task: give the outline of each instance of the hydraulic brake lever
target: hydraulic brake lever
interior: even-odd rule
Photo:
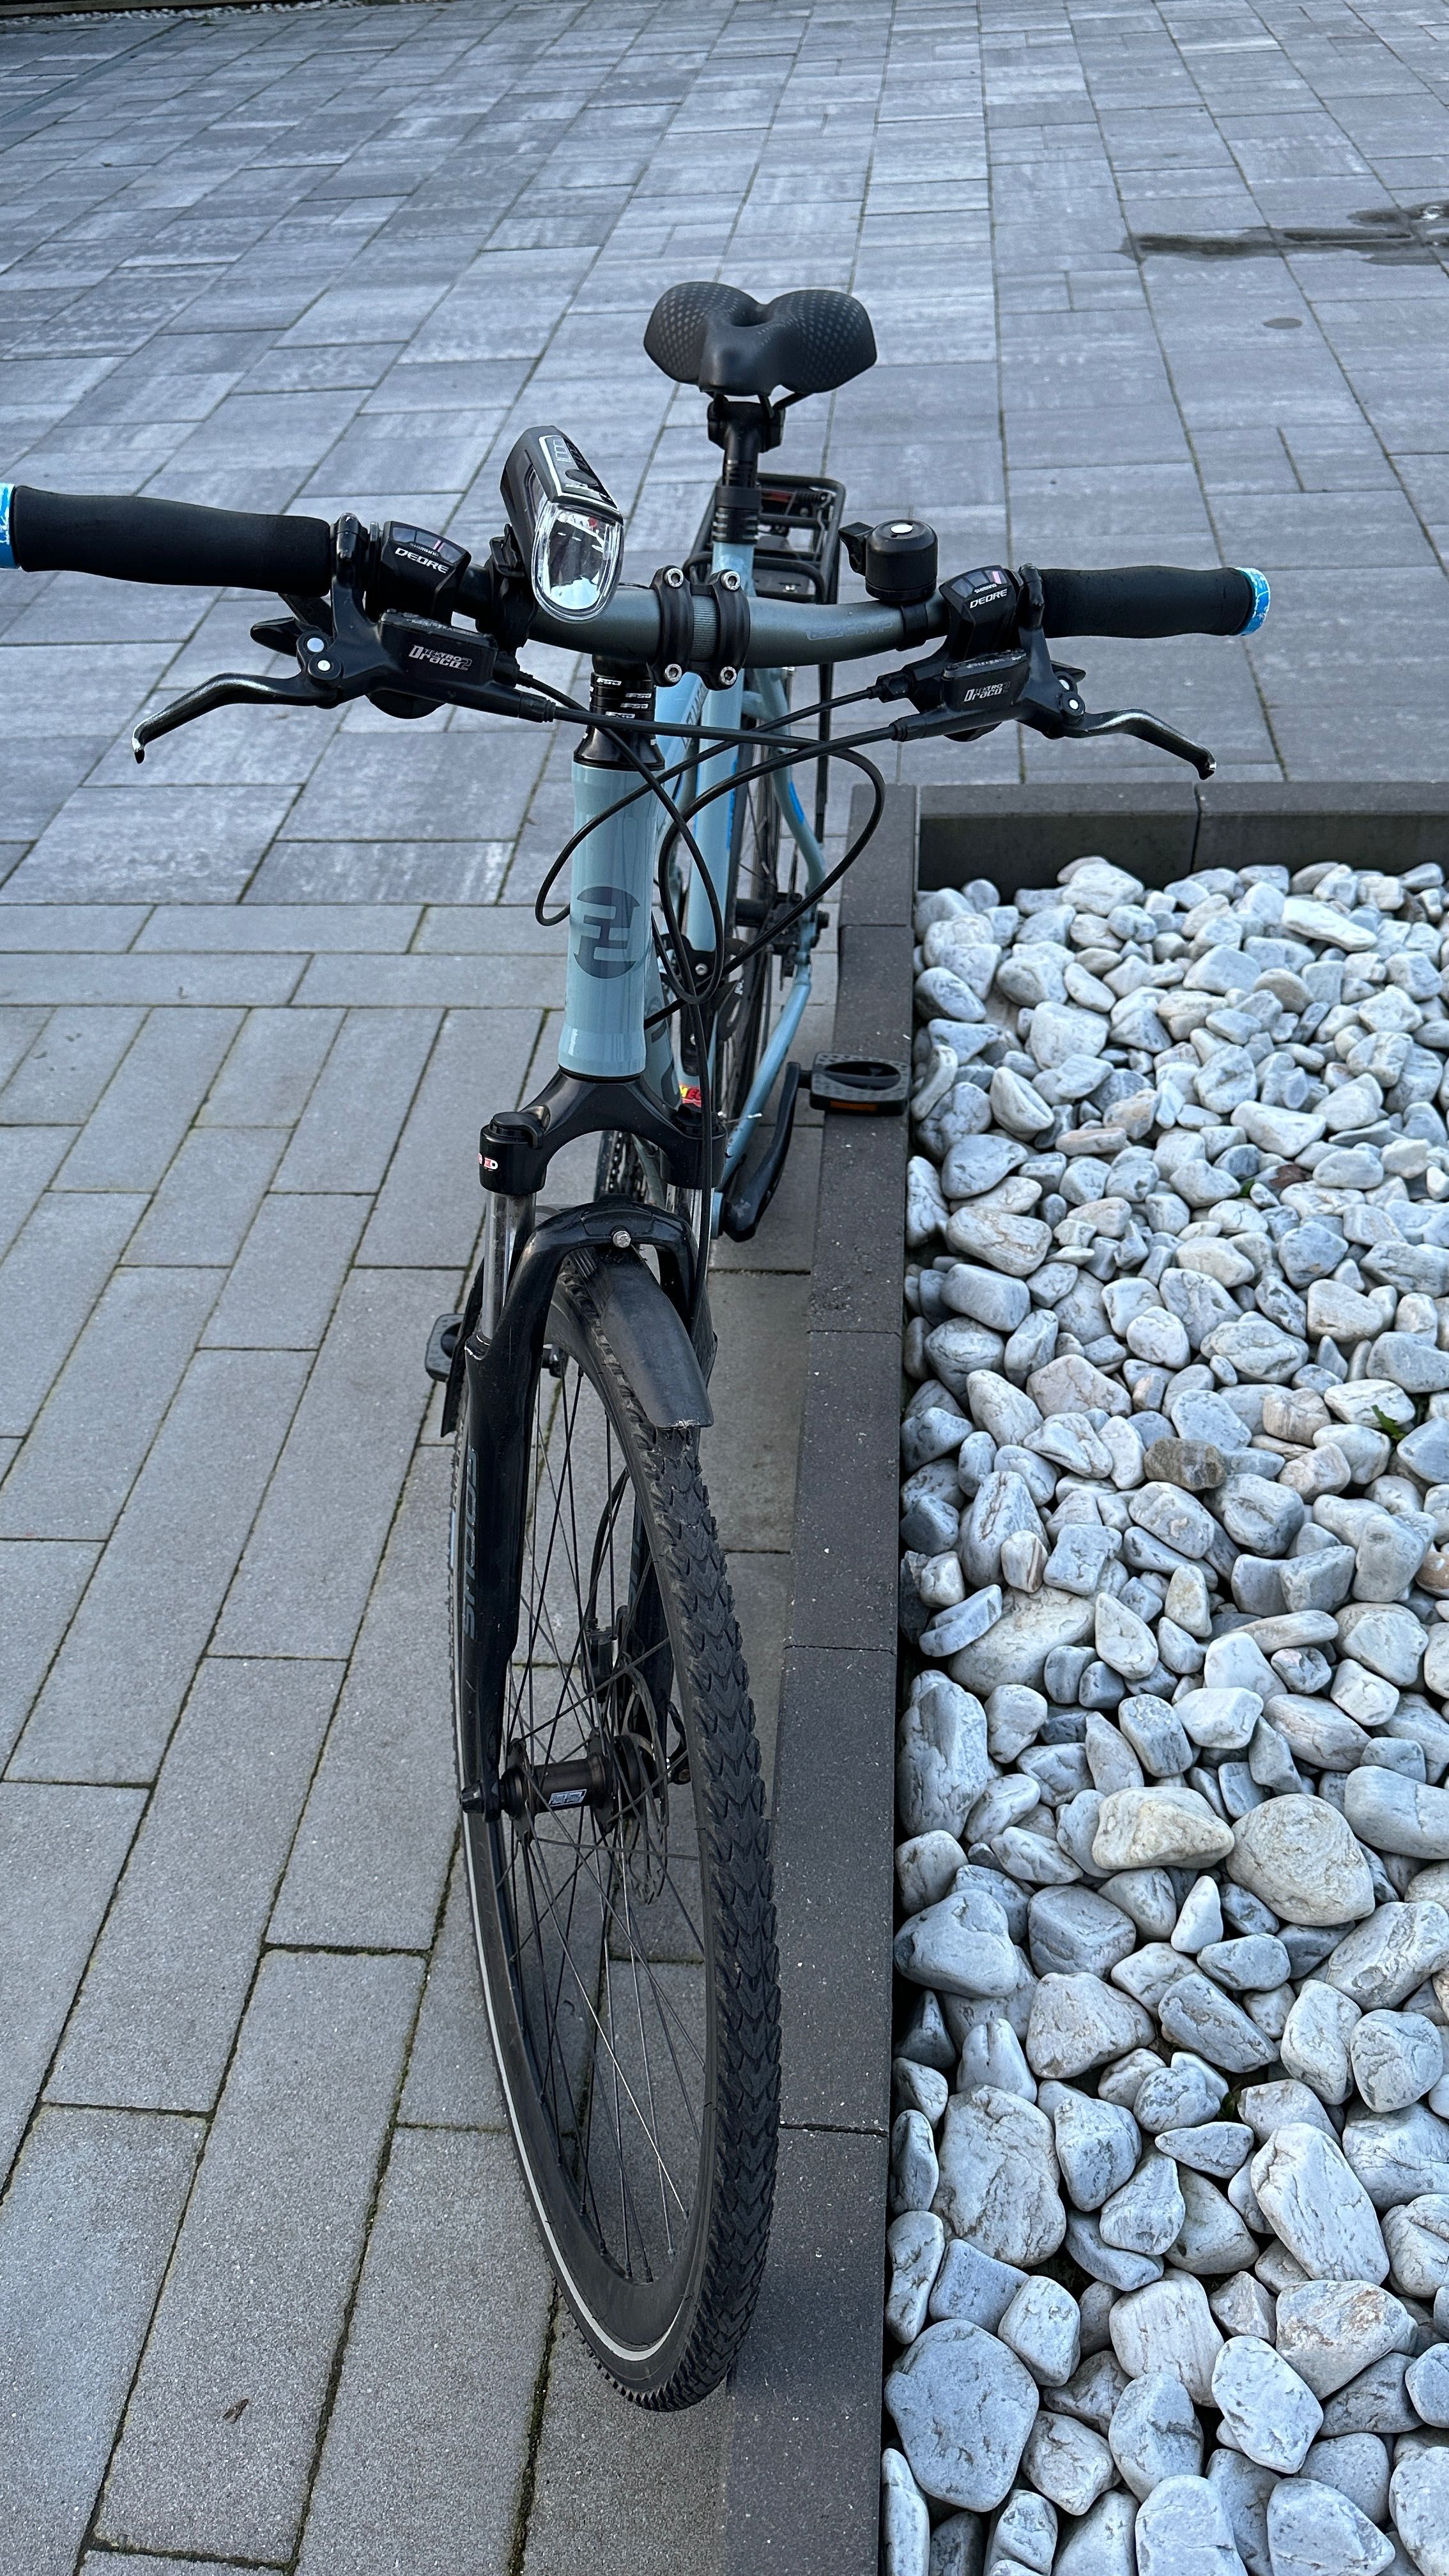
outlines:
[[[528,694],[515,660],[492,637],[403,609],[386,608],[374,619],[363,606],[364,548],[359,522],[347,516],[337,524],[336,570],[325,611],[317,601],[288,602],[305,613],[283,620],[262,620],[252,631],[255,640],[273,650],[295,650],[298,676],[223,673],[134,727],[131,747],[139,763],[152,740],[229,703],[262,703],[329,708],[364,695],[385,712],[401,718],[419,717],[449,703],[548,723],[556,711],[546,699]]]
[[[1216,763],[1213,754],[1147,711],[1129,710],[1087,715],[1084,710],[1082,721],[1069,729],[1073,738],[1088,738],[1118,733],[1129,734],[1165,751],[1193,766],[1200,778],[1207,779],[1215,775]]]
[[[176,699],[154,716],[138,721],[131,736],[133,756],[140,765],[150,744],[165,734],[226,705],[258,702],[305,706],[324,706],[336,703],[303,679],[283,679],[252,673],[222,673]]]
[[[1203,779],[1215,774],[1214,755],[1149,713],[1137,709],[1090,715],[1081,694],[1082,670],[1052,662],[1045,643],[1041,579],[1033,567],[1023,566],[1017,578],[994,566],[942,584],[949,619],[947,641],[928,659],[884,676],[871,692],[882,699],[910,696],[915,711],[890,726],[890,738],[903,741],[939,734],[958,740],[973,740],[1006,720],[1015,721],[1051,739],[1086,739],[1114,733],[1129,733],[1191,764]]]

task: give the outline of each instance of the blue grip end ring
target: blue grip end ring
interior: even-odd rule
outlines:
[[[1263,625],[1271,604],[1270,586],[1266,576],[1258,570],[1247,567],[1239,567],[1242,575],[1251,585],[1253,593],[1253,607],[1248,619],[1238,632],[1242,637],[1253,634]]]
[[[11,540],[11,507],[14,486],[4,482],[0,487],[0,568],[10,569],[17,568]]]

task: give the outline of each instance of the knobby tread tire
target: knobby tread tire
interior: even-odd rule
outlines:
[[[775,2176],[780,2077],[778,1968],[767,1820],[747,1674],[725,1561],[700,1469],[697,1430],[652,1427],[608,1342],[584,1264],[569,1263],[560,1277],[555,1303],[571,1313],[597,1385],[622,1432],[636,1487],[647,1502],[656,1572],[671,1584],[677,1616],[676,1659],[695,1718],[689,1749],[700,1857],[701,1900],[712,1920],[716,1969],[712,2075],[715,2116],[713,2171],[699,2186],[707,2208],[693,2310],[667,2377],[648,2387],[630,2384],[590,2334],[588,2318],[571,2296],[568,2301],[605,2375],[631,2400],[647,2410],[672,2411],[698,2404],[726,2375],[744,2338],[757,2300],[767,2252]],[[455,1466],[455,1498],[467,1422],[462,1423]]]

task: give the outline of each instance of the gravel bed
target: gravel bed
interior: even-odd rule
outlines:
[[[897,1979],[882,2520],[886,2576],[1381,2576],[1449,2576],[1449,1486],[1449,976],[1441,965],[1444,871],[1212,870],[1157,892],[1091,856],[1008,904],[988,882],[920,898],[904,1355]]]

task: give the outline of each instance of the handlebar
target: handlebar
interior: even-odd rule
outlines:
[[[1255,631],[1268,611],[1267,585],[1260,573],[1225,568],[1197,571],[1150,565],[1099,571],[1043,570],[1044,628],[1049,636],[1092,636],[1151,640],[1185,633],[1227,637]]]
[[[69,570],[130,581],[250,589],[303,597],[326,597],[333,570],[333,530],[322,519],[236,512],[149,498],[51,493],[27,486],[0,485],[0,563],[32,571]],[[1261,575],[1222,568],[1202,572],[1143,565],[1108,571],[1045,570],[1041,575],[1047,634],[1154,639],[1176,634],[1235,635],[1253,631],[1267,611],[1267,586]],[[761,667],[833,663],[893,653],[947,632],[948,612],[939,593],[924,604],[905,608],[885,602],[802,603],[750,597],[748,660]],[[535,608],[529,631],[540,640],[625,661],[653,663],[660,653],[660,605],[654,590],[625,586],[586,624]],[[493,596],[489,566],[471,564],[458,585],[457,607],[484,618]],[[717,647],[715,604],[701,593],[694,606],[696,647],[707,660]]]
[[[333,531],[321,519],[238,512],[145,497],[58,494],[26,486],[0,487],[0,562],[30,571],[67,570],[127,581],[184,586],[222,586],[304,596],[326,596],[333,571]]]

